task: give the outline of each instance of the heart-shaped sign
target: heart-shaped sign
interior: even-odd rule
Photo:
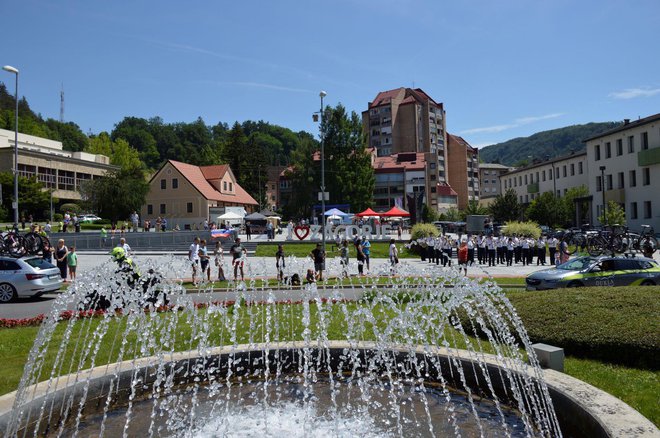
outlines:
[[[310,231],[310,227],[306,225],[299,225],[295,227],[294,228],[294,233],[299,240],[303,240],[309,235]]]

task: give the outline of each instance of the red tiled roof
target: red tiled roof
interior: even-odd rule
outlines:
[[[221,193],[212,186],[209,182],[210,180],[219,179],[230,169],[228,165],[223,165],[207,166],[201,167],[172,160],[168,160],[206,199],[230,203],[259,205],[238,183],[234,181],[234,194]]]
[[[400,105],[404,105],[409,104],[416,103],[417,101],[414,96],[410,95],[403,99],[403,100]]]
[[[426,162],[424,157],[424,153],[402,153],[388,156],[376,157],[374,163],[374,168],[376,172],[386,172],[396,170],[404,170],[408,171],[417,170],[424,170],[426,166]],[[408,157],[412,158],[414,156],[413,160],[408,158]]]
[[[445,183],[438,183],[437,186],[437,193],[444,196],[458,196],[457,192],[455,192],[451,186]]]
[[[449,143],[454,142],[466,147],[466,149],[472,152],[476,153],[478,150],[470,145],[465,139],[459,136],[448,133],[447,133]]]
[[[417,88],[413,90],[421,95],[423,99],[428,100],[435,104],[436,105],[440,105],[435,101],[424,91],[420,88]]]
[[[375,99],[370,103],[369,108],[371,108],[382,105],[390,103],[392,99],[398,95],[403,88],[401,87],[396,89],[382,92],[379,92]]]

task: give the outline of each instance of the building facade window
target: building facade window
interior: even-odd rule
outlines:
[[[595,161],[599,161],[601,159],[600,152],[600,145],[595,145],[594,153],[595,155]]]
[[[160,214],[166,214],[166,204],[160,204]]]
[[[187,205],[187,213],[192,213],[193,211],[193,204],[192,202],[188,202]]]
[[[148,215],[152,215],[153,213],[153,205],[149,204],[147,206],[147,213]]]
[[[167,183],[166,179],[161,179],[160,182],[160,186],[162,190],[165,190],[167,187]]]
[[[627,140],[628,146],[628,153],[634,153],[635,148],[634,145],[634,136],[629,136]],[[619,139],[618,142],[622,142],[622,139]]]
[[[608,141],[605,145],[605,158],[607,159],[611,158],[611,143],[609,142]]]
[[[651,201],[644,201],[644,219],[650,219],[652,216],[652,208]]]
[[[233,192],[233,184],[231,181],[229,184],[229,191],[232,192]]]
[[[650,168],[647,167],[642,169],[643,177],[643,185],[645,186],[650,185]]]
[[[559,178],[560,175],[559,174],[560,171],[558,166],[556,169],[555,167],[555,178]]]
[[[630,218],[632,219],[636,219],[638,218],[637,207],[637,202],[631,202],[630,205]]]
[[[607,186],[607,190],[612,190],[613,188],[613,175],[611,174],[607,175],[606,176]]]
[[[571,176],[574,176],[575,174],[575,167],[574,163],[571,163],[570,166],[570,172]]]
[[[623,189],[624,187],[624,172],[619,172],[618,175],[618,189]]]
[[[563,167],[563,176],[564,178],[567,177],[567,167],[565,164]]]
[[[583,164],[582,162],[578,162],[578,172],[579,174],[583,174]]]
[[[636,187],[636,170],[633,170],[629,171],[629,186],[632,187]]]
[[[648,144],[648,132],[643,132],[641,135],[641,149],[644,150],[648,149],[649,145]]]
[[[602,191],[602,180],[601,176],[597,176],[596,179],[596,191],[598,192]]]
[[[178,189],[178,178],[173,178],[172,181],[172,188],[174,189]]]

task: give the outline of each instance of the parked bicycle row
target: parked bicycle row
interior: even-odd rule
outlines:
[[[600,229],[588,228],[575,228],[570,230],[565,233],[561,240],[565,244],[566,252],[570,255],[580,252],[586,252],[593,256],[597,256],[609,253],[613,255],[616,254],[633,253],[638,252],[647,257],[652,257],[655,252],[658,248],[658,242],[655,236],[654,229],[648,225],[642,225],[642,231],[638,233],[632,232],[626,227],[618,225],[607,226]]]
[[[0,253],[9,255],[16,258],[22,257],[28,255],[44,254],[44,251],[50,252],[51,246],[49,239],[44,235],[32,231],[25,234],[21,234],[14,230],[2,233],[0,241]]]

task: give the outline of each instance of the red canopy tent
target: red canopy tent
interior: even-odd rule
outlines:
[[[370,208],[368,208],[362,212],[355,215],[355,216],[360,217],[364,217],[373,216],[378,217],[376,216],[381,216],[381,214],[376,212]]]
[[[407,217],[411,214],[395,206],[386,212],[379,215],[382,217]]]

